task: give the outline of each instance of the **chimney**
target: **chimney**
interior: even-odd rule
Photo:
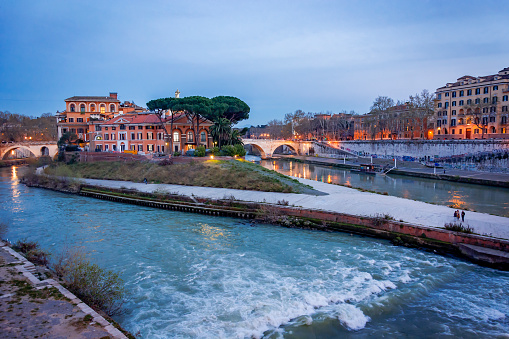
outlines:
[[[110,98],[117,99],[117,93],[115,92],[110,92],[109,94]]]

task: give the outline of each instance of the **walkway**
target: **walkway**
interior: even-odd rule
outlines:
[[[316,190],[324,192],[329,195],[320,196],[301,194],[248,191],[219,188],[184,186],[164,184],[147,184],[119,181],[88,179],[80,179],[88,184],[93,185],[119,189],[124,188],[136,189],[143,192],[169,192],[189,196],[217,199],[229,198],[233,196],[238,200],[253,202],[261,202],[276,203],[280,201],[288,201],[290,205],[311,209],[329,211],[364,216],[374,216],[378,214],[389,214],[396,220],[401,220],[412,224],[443,228],[444,224],[455,221],[453,215],[455,209],[396,197],[364,192],[349,188],[306,179],[297,179],[303,183],[311,186]],[[465,221],[476,233],[505,239],[509,239],[509,218],[474,212],[466,211]]]
[[[436,168],[436,175],[456,176],[468,178],[504,182],[509,183],[509,174],[505,173],[501,173],[481,172],[461,170],[451,169],[446,169],[444,174],[444,168]],[[304,161],[309,161],[318,164],[329,165],[345,164],[348,166],[357,166],[361,163],[370,163],[370,158],[360,158],[352,161],[348,160],[344,161],[340,159],[303,156],[281,156],[281,158],[291,159],[292,158],[298,159]],[[411,162],[397,161],[397,169],[400,171],[418,173],[433,174],[435,169],[427,167],[415,162]],[[373,163],[383,165],[388,164],[393,166],[393,161],[385,159],[373,159]]]

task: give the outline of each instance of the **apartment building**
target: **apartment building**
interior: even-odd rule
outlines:
[[[456,82],[446,84],[436,90],[435,105],[433,120],[434,139],[442,140],[461,139],[491,139],[496,138],[509,139],[508,127],[509,85],[509,67],[503,69],[496,74],[476,77],[470,76],[459,77]]]

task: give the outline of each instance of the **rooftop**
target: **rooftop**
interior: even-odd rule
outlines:
[[[75,96],[65,99],[66,102],[71,101],[85,101],[104,102],[121,102],[117,99],[113,98],[109,96]]]

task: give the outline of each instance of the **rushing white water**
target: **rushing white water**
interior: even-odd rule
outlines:
[[[65,244],[84,246],[91,254],[92,259],[104,267],[120,272],[131,297],[126,306],[127,313],[116,318],[124,327],[143,338],[302,338],[426,336],[487,337],[499,336],[509,332],[509,274],[423,251],[393,246],[385,241],[346,234],[288,229],[269,225],[253,224],[241,220],[175,212],[109,202],[25,187],[14,182],[10,171],[2,170],[0,178],[0,219],[10,225],[6,236],[13,240],[26,237],[38,241],[50,251],[57,251]]]

